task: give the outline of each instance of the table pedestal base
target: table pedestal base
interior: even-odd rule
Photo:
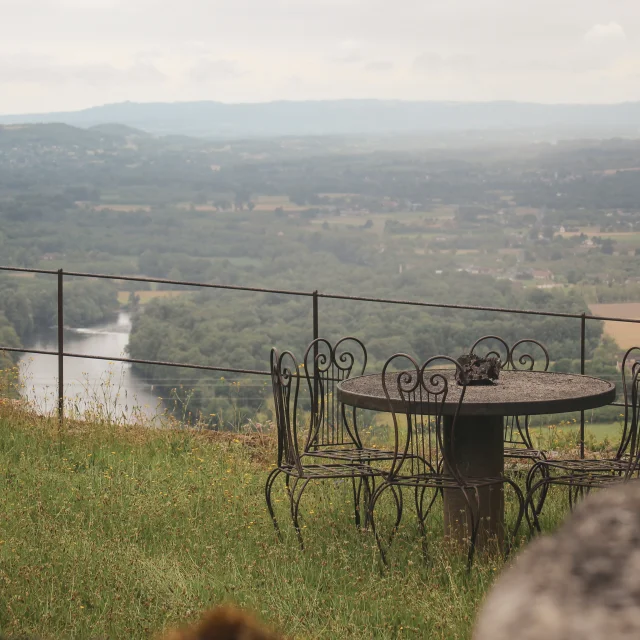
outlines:
[[[455,427],[454,442],[451,444],[451,417],[445,416],[445,446],[453,445],[453,451],[458,468],[463,475],[470,477],[499,477],[504,471],[503,416],[458,416]],[[492,549],[501,548],[504,537],[504,497],[502,484],[479,489],[478,494],[472,489],[467,491],[475,516],[479,505],[480,524],[477,540],[477,549]],[[467,502],[459,489],[444,489],[444,517],[445,537],[457,544],[467,544],[471,531]]]

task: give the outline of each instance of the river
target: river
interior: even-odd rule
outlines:
[[[161,398],[154,394],[152,386],[133,372],[130,364],[78,358],[64,358],[64,383],[65,405],[67,412],[82,414],[95,413],[120,421],[134,422],[141,419],[150,420],[162,412]],[[114,321],[86,328],[72,328],[64,330],[65,352],[111,357],[127,357],[125,350],[128,343],[131,326],[130,315],[121,311]],[[57,411],[58,367],[57,356],[37,354],[25,354],[19,361],[22,395],[38,413],[49,414]],[[24,348],[47,350],[57,350],[56,331],[40,335]]]

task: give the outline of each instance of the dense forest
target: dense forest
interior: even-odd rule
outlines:
[[[417,140],[326,137],[219,141],[174,136],[156,137],[127,127],[107,126],[83,130],[64,125],[0,126],[0,248],[3,264],[183,280],[474,305],[588,313],[590,303],[638,301],[640,293],[640,181],[640,142],[631,140],[585,141],[519,145],[422,146]],[[117,293],[134,314],[129,350],[132,357],[265,370],[271,345],[301,350],[311,338],[311,299],[281,295],[181,288],[172,284],[74,279],[65,282],[65,325],[85,325],[108,318],[118,307]],[[498,334],[510,340],[531,336],[548,345],[555,370],[579,371],[579,320],[432,309],[324,299],[320,300],[320,335],[333,339],[349,334],[366,341],[374,371],[390,353],[403,350],[422,358],[438,353],[462,354],[479,335]],[[137,369],[168,394],[171,388],[192,411],[224,425],[264,404],[265,380],[141,366]],[[17,346],[34,332],[56,323],[55,277],[18,278],[10,274],[0,277],[0,339],[5,346]],[[602,323],[588,322],[587,372],[612,376],[622,347],[603,337]],[[151,296],[139,304],[145,289]]]
[[[312,336],[311,299],[272,294],[246,294],[220,291],[193,295],[186,299],[152,301],[138,318],[131,337],[130,350],[133,357],[243,368],[266,369],[271,345],[291,349],[301,357]],[[344,335],[357,336],[368,346],[371,371],[379,370],[387,357],[396,352],[407,352],[422,360],[439,353],[459,355],[466,353],[476,339],[486,334],[498,334],[512,343],[522,337],[535,337],[547,346],[559,368],[572,368],[579,356],[579,320],[452,310],[418,309],[414,307],[321,299],[320,304],[320,335],[334,342]],[[397,275],[378,283],[378,294],[404,298],[442,300],[450,303],[483,304],[488,300],[493,304],[520,308],[524,307],[580,313],[586,309],[583,301],[576,295],[554,294],[533,290],[530,294],[510,292],[506,285],[481,276],[456,275],[424,282],[411,271],[407,276]],[[190,399],[191,405],[208,415],[232,408],[220,399],[228,393],[229,382],[218,375],[201,375],[197,385],[189,385],[194,373],[188,370],[178,372],[148,366],[143,369],[146,375],[161,382],[171,377],[194,392]],[[587,357],[592,358],[601,336],[599,322],[589,326]],[[260,405],[261,398],[255,387],[247,386],[241,404],[248,407]],[[339,278],[340,265],[334,265],[333,272]],[[352,282],[358,275],[351,271]]]

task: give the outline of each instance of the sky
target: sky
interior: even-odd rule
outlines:
[[[11,114],[69,110],[128,100],[139,102],[209,100],[228,102],[357,98],[420,100],[514,100],[544,102],[620,102],[640,99],[640,0],[0,0],[0,113]]]

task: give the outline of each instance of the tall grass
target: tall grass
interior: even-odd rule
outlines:
[[[479,556],[471,574],[466,573],[464,556],[443,546],[441,519],[434,518],[429,536],[429,562],[423,561],[417,527],[409,507],[390,556],[391,566],[383,572],[371,532],[358,532],[353,525],[350,483],[317,483],[302,499],[302,524],[307,550],[299,551],[286,509],[287,498],[281,484],[274,498],[286,540],[278,542],[264,504],[263,483],[273,461],[273,433],[239,435],[70,421],[61,429],[55,420],[37,418],[9,400],[0,409],[0,633],[8,636],[25,634],[48,638],[148,638],[172,625],[195,619],[204,608],[229,601],[248,608],[292,638],[468,638],[479,602],[503,564],[501,557]],[[548,526],[553,526],[565,510],[560,498],[546,509]]]

